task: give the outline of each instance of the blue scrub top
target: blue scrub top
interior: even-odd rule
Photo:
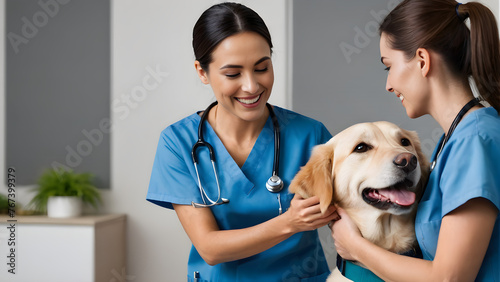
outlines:
[[[498,163],[500,159],[500,118],[496,110],[490,107],[477,110],[469,114],[460,122],[438,158],[435,169],[431,172],[426,190],[421,201],[418,206],[415,228],[418,241],[423,253],[424,259],[433,260],[435,256],[442,217],[464,204],[469,200],[480,197],[490,200],[500,211],[500,167]],[[500,281],[500,216],[497,216],[489,246],[478,275],[475,281]],[[437,153],[437,147],[432,155],[433,161]]]
[[[221,190],[221,197],[229,199],[227,204],[210,207],[221,230],[238,229],[250,227],[269,220],[279,215],[279,205],[276,193],[270,193],[264,185],[272,174],[274,155],[274,132],[271,118],[268,119],[244,165],[240,168],[232,158],[208,122],[203,123],[204,139],[214,147],[216,164]],[[325,281],[329,271],[316,230],[294,234],[288,239],[261,253],[248,258],[211,266],[205,263],[193,245],[189,258],[188,267],[188,281],[192,281],[194,271],[200,272],[200,281],[305,281]],[[166,208],[172,209],[172,203],[190,205],[192,201],[203,203],[198,186],[197,178],[191,155],[192,146],[197,141],[200,116],[196,113],[166,128],[161,134],[153,167],[147,198],[151,202]],[[280,125],[280,170],[278,174],[286,185],[280,193],[283,212],[287,210],[293,197],[288,191],[288,186],[300,167],[306,164],[313,146],[327,142],[332,136],[322,123],[290,111],[275,106],[274,110]],[[198,150],[199,163],[198,168],[203,188],[212,200],[217,199],[217,187],[212,167],[207,150],[204,147]]]

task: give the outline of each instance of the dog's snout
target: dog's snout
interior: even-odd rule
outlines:
[[[404,172],[408,173],[414,170],[417,166],[418,161],[417,160],[416,156],[410,153],[401,153],[394,158],[393,162],[397,167],[401,168]]]

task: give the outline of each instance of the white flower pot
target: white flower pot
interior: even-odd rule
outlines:
[[[53,196],[48,199],[47,207],[48,217],[57,218],[62,218],[77,217],[81,215],[82,211],[82,201],[80,197],[74,196]]]

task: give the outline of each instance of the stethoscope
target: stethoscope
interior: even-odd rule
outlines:
[[[448,141],[458,124],[468,111],[473,107],[480,104],[480,98],[474,98],[465,105],[460,111],[455,118],[450,127],[448,132],[439,145],[439,149],[435,155],[434,159],[431,164],[430,168],[430,172],[432,172],[436,166],[437,160],[439,156],[445,145]]]
[[[213,147],[203,139],[203,123],[206,119],[209,112],[218,102],[216,101],[207,107],[207,109],[202,114],[198,129],[198,141],[193,145],[191,154],[197,177],[198,185],[203,203],[203,204],[192,201],[191,205],[197,208],[208,207],[229,203],[229,199],[223,198],[221,196],[221,191],[218,176],[215,165],[215,155]],[[197,148],[204,146],[208,149],[214,173],[218,191],[217,201],[212,200],[207,194],[202,186],[197,166],[198,162],[198,158],[196,154]],[[271,118],[273,123],[274,135],[274,158],[272,175],[266,183],[266,187],[269,192],[278,193],[279,211],[281,215],[281,206],[280,196],[279,192],[282,190],[284,185],[282,179],[276,174],[279,170],[279,159],[280,129],[277,117],[276,117],[271,105],[266,103]]]

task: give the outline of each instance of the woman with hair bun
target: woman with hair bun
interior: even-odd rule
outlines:
[[[333,206],[323,215],[320,210],[318,197],[303,199],[288,193],[288,186],[296,173],[308,160],[312,147],[330,140],[331,135],[322,123],[298,114],[267,103],[271,94],[274,78],[271,56],[272,44],[268,29],[258,14],[244,5],[233,3],[221,3],[208,8],[195,24],[193,32],[194,65],[201,82],[210,85],[217,101],[204,110],[193,114],[166,128],[161,135],[153,167],[147,198],[151,202],[166,208],[175,210],[182,225],[193,244],[188,263],[188,281],[304,281],[324,281],[330,272],[316,230],[338,216]],[[207,148],[211,148],[214,159],[210,157]]]
[[[384,281],[500,281],[500,171],[498,163],[500,159],[500,53],[497,23],[491,11],[481,3],[473,2],[463,4],[450,0],[404,0],[390,13],[380,25],[380,49],[382,63],[387,67],[388,73],[386,88],[400,99],[410,119],[430,114],[445,131],[433,154],[429,181],[419,205],[415,222],[416,236],[423,255],[423,259],[398,255],[379,248],[362,238],[342,209],[337,210],[342,219],[334,223],[332,231],[338,253],[346,260],[359,261]],[[470,84],[471,79],[477,87],[478,97],[474,97]],[[466,26],[465,20],[470,19],[470,29]]]

